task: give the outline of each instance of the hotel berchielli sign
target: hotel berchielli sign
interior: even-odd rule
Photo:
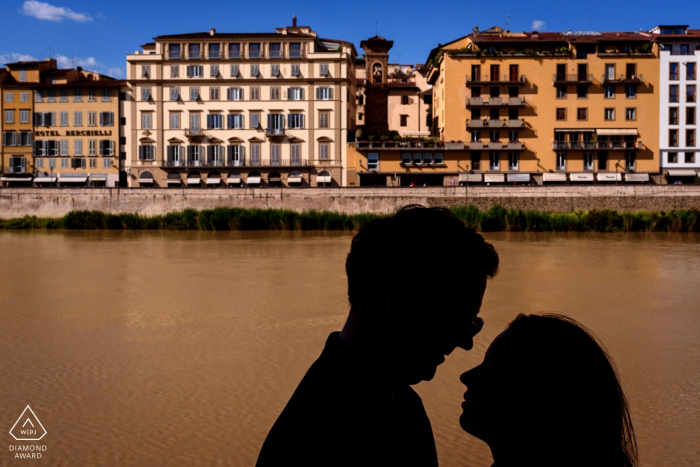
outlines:
[[[82,131],[74,130],[67,130],[62,133],[58,131],[35,131],[35,136],[112,136],[112,130],[80,130]]]

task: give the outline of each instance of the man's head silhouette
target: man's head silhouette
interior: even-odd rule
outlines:
[[[487,280],[498,272],[499,258],[494,248],[472,229],[468,228],[447,209],[410,205],[402,208],[392,216],[373,221],[365,225],[354,237],[346,263],[349,299],[352,309],[340,338],[345,342],[370,351],[384,368],[391,383],[412,384],[433,379],[437,368],[456,347],[471,349],[473,333],[478,332],[472,324],[480,308]]]

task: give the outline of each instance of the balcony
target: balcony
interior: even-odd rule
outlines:
[[[489,128],[500,128],[504,126],[504,122],[499,119],[491,119],[487,121],[487,125],[485,125]]]
[[[237,159],[231,159],[233,158],[208,160],[205,158],[201,160],[189,160],[185,161],[173,160],[163,160],[162,167],[180,167],[184,168],[211,167],[296,167],[313,165],[305,159],[268,159],[252,158],[248,160],[242,156]]]
[[[604,85],[609,84],[641,84],[643,78],[641,74],[639,75],[620,75],[619,77],[603,75],[600,82]]]
[[[12,174],[23,174],[27,173],[26,168],[25,166],[9,166],[9,173]]]
[[[473,141],[469,143],[469,149],[472,150],[481,150],[485,147],[484,146],[483,142],[479,141]]]
[[[493,76],[479,74],[479,75],[466,76],[466,86],[473,85],[513,85],[520,86],[526,84],[526,79],[525,75],[491,75]]]
[[[285,133],[285,129],[283,128],[266,128],[265,132],[267,136],[283,136]]]
[[[366,151],[382,149],[391,150],[423,149],[428,148],[428,149],[451,150],[463,150],[462,145],[454,145],[460,147],[455,149],[447,148],[445,143],[441,141],[428,141],[414,140],[412,141],[395,141],[375,142],[361,141],[355,142],[355,149],[361,151]]]
[[[185,128],[184,131],[186,137],[191,138],[200,138],[206,136],[203,128],[193,128],[191,129]]]
[[[503,149],[503,143],[500,141],[489,141],[488,144],[488,149],[491,150],[499,150]]]
[[[553,85],[579,84],[585,84],[589,85],[594,83],[593,74],[554,74],[553,77]]]
[[[169,52],[168,55],[168,59],[173,60],[178,60],[181,58],[181,54],[178,50],[177,52]]]
[[[586,142],[554,141],[552,147],[553,150],[597,150],[595,149],[603,150],[639,150],[643,149],[642,141],[630,142],[632,141],[610,142]]]
[[[510,128],[522,128],[524,125],[524,121],[521,119],[508,119],[507,123],[507,127]]]
[[[490,106],[509,107],[515,107],[524,105],[525,101],[523,97],[509,97],[505,98],[499,97],[490,97],[486,100],[481,97],[472,97],[467,100],[467,107],[486,107]]]
[[[480,119],[469,119],[467,122],[467,128],[482,128],[486,125],[484,125],[485,121]]]
[[[518,141],[509,141],[504,149],[511,150],[509,151],[519,150],[523,150],[524,146],[522,142]]]
[[[501,97],[489,97],[488,104],[490,106],[501,106],[503,101]]]

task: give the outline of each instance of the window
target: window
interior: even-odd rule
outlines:
[[[625,166],[627,170],[634,170],[635,168],[636,160],[636,156],[634,152],[627,152],[625,155]]]
[[[424,165],[431,165],[433,160],[432,153],[423,153],[422,156],[423,156],[422,163]],[[420,163],[420,161],[417,162]]]
[[[212,59],[219,59],[220,57],[220,44],[209,44],[209,58]]]
[[[250,147],[251,153],[251,157],[250,164],[256,166],[260,165],[260,144],[255,143],[257,144],[251,144]]]
[[[192,112],[189,114],[190,120],[190,131],[196,134],[200,131],[200,114],[197,112]]]
[[[180,44],[169,44],[168,47],[168,58],[171,59],[180,59]]]
[[[513,86],[509,87],[509,97],[519,97],[519,88],[516,86]]]
[[[209,89],[210,93],[210,100],[219,100],[219,91],[220,91],[218,87],[212,87]]]
[[[696,101],[696,90],[695,85],[688,85],[687,88],[686,102],[691,103],[697,102]]]
[[[189,44],[188,51],[188,58],[191,59],[199,59],[200,57],[200,44]]]
[[[557,108],[556,111],[556,120],[561,121],[567,120],[566,119],[566,109],[564,108]]]
[[[605,67],[605,79],[608,80],[614,80],[616,76],[615,71],[615,65],[613,64],[606,64]]]
[[[44,167],[44,160],[42,159],[36,159],[35,162],[36,167],[39,169],[43,169]]]
[[[498,86],[490,86],[489,89],[489,93],[490,97],[495,97],[493,98],[500,97],[500,87]]]
[[[149,112],[143,112],[141,116],[141,129],[151,129],[151,113]]]
[[[471,87],[471,96],[474,97],[481,97],[481,87],[479,86],[475,86],[477,87]]]
[[[330,112],[325,111],[321,111],[320,113],[319,111],[319,128],[329,128]]]
[[[36,102],[43,102],[43,96],[41,91],[34,91],[35,101]]]
[[[408,115],[401,115],[400,118],[400,126],[402,127],[407,127]]]
[[[151,96],[151,92],[150,88],[142,88],[141,91],[141,100],[144,101],[149,101]]]
[[[180,129],[180,113],[178,112],[171,112],[170,115],[170,129]]]
[[[207,128],[210,129],[223,129],[223,115],[219,114],[210,114],[206,116],[207,122]]]
[[[291,75],[295,77],[301,76],[300,75],[300,66],[297,64],[293,64],[291,67]]]
[[[5,110],[5,123],[10,124],[11,124],[15,122],[14,114],[14,110]]]
[[[301,43],[290,43],[290,50],[289,54],[290,58],[301,58]]]
[[[230,73],[231,77],[238,77],[239,75],[239,65],[231,65],[231,68]]]
[[[279,100],[280,98],[280,88],[278,87],[271,87],[270,90],[270,100]]]
[[[627,121],[633,121],[637,119],[636,116],[636,108],[626,108],[625,112],[625,116]]]
[[[193,87],[192,86],[189,90],[190,94],[190,99],[191,101],[195,101],[199,100],[199,88]]]
[[[227,96],[228,100],[239,101],[243,100],[243,90],[240,88],[229,88],[227,91]]]
[[[88,156],[96,156],[97,154],[97,140],[88,140]]]
[[[678,125],[678,107],[669,107],[668,112],[668,124],[671,125]]]
[[[373,170],[378,171],[379,169],[379,154],[377,153],[369,153],[367,157],[367,169],[369,170]]]
[[[219,76],[219,66],[217,65],[211,65],[210,68],[210,77],[215,78]]]
[[[697,124],[696,123],[696,111],[695,107],[687,107],[686,110],[686,124],[693,125]]]
[[[5,146],[15,146],[16,144],[16,132],[12,131],[6,131],[2,133],[2,145]]]
[[[27,92],[21,92],[20,95],[20,102],[29,102],[29,93]]]
[[[518,142],[519,140],[519,134],[518,130],[510,130],[509,133],[509,142]]]
[[[78,89],[75,89],[74,92],[74,102],[82,102],[82,90]]]
[[[141,78],[148,79],[150,76],[150,65],[142,65],[142,69]]]
[[[496,130],[492,130],[491,132],[490,130],[490,141],[493,142],[499,142],[500,140],[500,131]]]
[[[408,105],[409,103],[409,97],[407,95],[403,95],[402,97],[401,95],[401,104],[404,105]]]
[[[693,129],[687,129],[686,132],[686,146],[689,147],[694,147],[695,145],[695,130]]]
[[[259,66],[257,65],[251,65],[250,68],[250,76],[253,77],[257,77],[259,74]]]
[[[509,153],[509,165],[508,170],[512,171],[516,171],[519,170],[518,167],[519,158],[517,153],[511,152],[513,153]]]
[[[686,79],[689,80],[695,80],[696,78],[696,67],[697,69],[696,63],[692,62],[688,62],[686,66]]]
[[[605,120],[610,121],[615,120],[615,109],[613,108],[608,108],[604,109],[604,118]]]
[[[319,67],[319,72],[320,76],[328,76],[329,74],[328,64],[320,64]]]
[[[593,170],[593,153],[584,153],[583,157],[584,161],[584,170]]]
[[[77,140],[74,140],[74,155],[77,156],[83,156],[83,140],[79,139],[75,139]]]
[[[103,168],[107,169],[111,168],[112,164],[112,161],[109,159],[103,159]],[[91,162],[94,162],[94,160],[91,160]]]
[[[678,80],[678,63],[670,63],[669,68],[669,79],[672,80]]]
[[[252,129],[256,129],[260,127],[260,113],[258,112],[251,112],[250,115],[250,128]]]
[[[93,89],[88,89],[88,102],[95,102],[96,100],[96,91]]]
[[[288,115],[288,128],[293,129],[303,129],[305,125],[304,124],[304,115],[301,113],[292,113]]]
[[[227,125],[229,129],[244,129],[244,118],[242,114],[229,114],[227,117]]]
[[[23,109],[19,111],[20,119],[20,123],[29,123],[30,121],[30,111],[25,109]]]
[[[100,155],[103,156],[113,156],[114,154],[114,141],[110,140],[100,140],[99,143],[100,151]]]
[[[320,87],[316,89],[316,99],[319,100],[332,100],[333,98],[333,89],[329,87]]]
[[[330,144],[328,143],[320,143],[319,148],[319,159],[322,160],[329,160],[330,148]]]
[[[588,120],[587,119],[587,108],[578,108],[577,111],[577,120],[582,121]]]
[[[61,159],[61,168],[67,169],[68,167],[69,169],[69,159]]]
[[[202,78],[203,76],[203,66],[188,66],[186,67],[187,77],[190,78]]]
[[[557,153],[556,160],[556,170],[566,170],[566,153],[560,152],[561,153]]]
[[[49,168],[51,169],[55,169],[56,165],[56,160],[54,159],[49,159]]]
[[[434,153],[433,156],[433,164],[436,165],[444,165],[444,157],[442,153]]]
[[[174,88],[170,88],[170,100],[173,101],[178,101],[179,99],[179,88],[178,88],[172,87]]]
[[[249,46],[249,58],[254,59],[261,58],[261,50],[260,43],[250,43]]]
[[[19,76],[19,81],[22,82],[26,82],[27,78],[27,74],[25,69],[20,69]]]
[[[687,44],[681,44],[680,47],[680,54],[683,55],[688,55],[689,53],[689,45]]]
[[[59,115],[59,125],[62,126],[68,126],[68,112],[62,111]]]
[[[636,94],[637,89],[636,86],[632,85],[627,85],[625,88],[625,92],[626,98],[630,99],[632,98],[636,98],[637,92]]]
[[[678,93],[678,85],[670,85],[669,90],[669,102],[679,102]]]
[[[100,122],[100,126],[113,126],[114,124],[114,116],[113,112],[100,112],[100,118],[99,116]]]
[[[251,87],[250,90],[250,100],[259,100],[260,98],[260,88],[256,87]]]
[[[669,152],[667,155],[667,162],[670,163],[677,163],[678,161],[678,153],[676,152]]]
[[[303,89],[301,88],[289,88],[288,91],[288,100],[302,100],[303,98]]]
[[[281,58],[281,44],[279,43],[270,43],[269,46],[269,58]]]
[[[470,156],[471,164],[471,168],[474,170],[480,170],[481,153],[477,152],[472,152]]]
[[[177,65],[171,65],[170,68],[170,72],[171,78],[178,78],[179,76],[179,66]]]
[[[565,86],[556,86],[556,97],[561,99],[567,97],[567,87]]]
[[[88,117],[88,126],[96,126],[97,124],[97,116],[96,112],[89,112],[87,113]]]
[[[62,102],[68,102],[68,91],[66,90],[60,90],[59,93],[59,101]]]
[[[696,153],[691,152],[687,152],[683,154],[685,155],[684,159],[685,163],[694,163],[695,161],[694,154]]]
[[[53,90],[48,90],[47,93],[47,102],[55,102],[55,91]]]
[[[145,161],[151,161],[155,160],[155,155],[154,146],[138,146],[138,160]]]
[[[241,48],[240,43],[230,43],[229,46],[229,58],[236,59],[242,58],[241,57]]]
[[[495,152],[491,152],[493,153],[490,153],[490,161],[489,170],[493,171],[497,171],[500,170],[500,166],[499,153]]]
[[[358,116],[358,120],[362,121],[364,119],[364,115],[363,113],[359,113]]]
[[[481,132],[477,130],[473,131],[472,130],[471,142],[481,142]]]
[[[678,130],[676,129],[673,129],[669,130],[669,147],[678,147]]]
[[[588,90],[588,86],[584,85],[580,85],[578,86],[577,87],[577,98],[587,98]]]
[[[108,89],[104,89],[103,92],[102,101],[105,102],[110,102],[111,100],[110,90]]]

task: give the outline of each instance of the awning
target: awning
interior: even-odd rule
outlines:
[[[649,181],[649,174],[647,173],[637,173],[633,174],[625,174],[625,180],[628,182],[644,182]]]
[[[481,182],[482,178],[482,174],[476,174],[460,173],[459,176],[459,182]]]
[[[227,183],[230,184],[240,184],[241,182],[241,176],[239,175],[229,175],[227,179]]]
[[[32,177],[2,177],[1,176],[0,181],[17,182],[28,182],[32,181]]]
[[[206,180],[206,184],[209,185],[216,185],[221,183],[221,179],[219,178],[209,178]]]
[[[596,131],[598,135],[634,135],[634,136],[638,135],[637,129],[597,129]]]
[[[503,174],[484,174],[484,181],[488,183],[503,183],[505,180],[505,175]]]
[[[88,178],[87,176],[81,177],[83,176],[79,177],[60,177],[59,180],[62,183],[83,183],[87,182]],[[151,183],[152,183],[152,179],[149,179]]]
[[[694,177],[696,172],[694,171],[696,170],[668,170],[667,172],[668,176],[677,177]]]
[[[594,181],[594,174],[592,173],[573,173],[568,177],[570,177],[570,181],[575,182],[586,182],[590,181],[590,182]]]
[[[90,178],[93,182],[96,181],[105,181],[107,180],[107,176],[105,175],[91,175]]]
[[[277,183],[281,182],[281,177],[277,176],[275,177],[270,177],[269,180],[270,183]]]
[[[302,179],[303,180],[301,176],[289,176],[288,179],[288,183],[302,183]]]
[[[555,129],[555,132],[567,132],[565,133],[572,132],[594,132],[597,130],[593,129]]]
[[[543,181],[546,182],[566,182],[567,178],[566,173],[543,173]]]
[[[139,181],[140,184],[152,184],[154,183],[154,179],[150,178],[140,178]]]
[[[597,176],[598,181],[621,181],[621,174],[617,173],[598,173]]]
[[[168,186],[169,185],[179,185],[181,184],[181,180],[169,179],[167,181]]]
[[[57,180],[57,176],[55,175],[53,176],[39,176],[34,178],[34,182],[41,183],[51,183],[56,181]]]
[[[247,179],[247,183],[250,184],[260,184],[261,182],[261,177],[259,176],[249,176]]]
[[[188,178],[187,181],[187,185],[199,185],[201,182],[201,178]]]
[[[331,183],[332,177],[331,175],[318,175],[317,178],[317,183]]]
[[[507,180],[510,182],[529,182],[530,180],[530,174],[507,174]]]

